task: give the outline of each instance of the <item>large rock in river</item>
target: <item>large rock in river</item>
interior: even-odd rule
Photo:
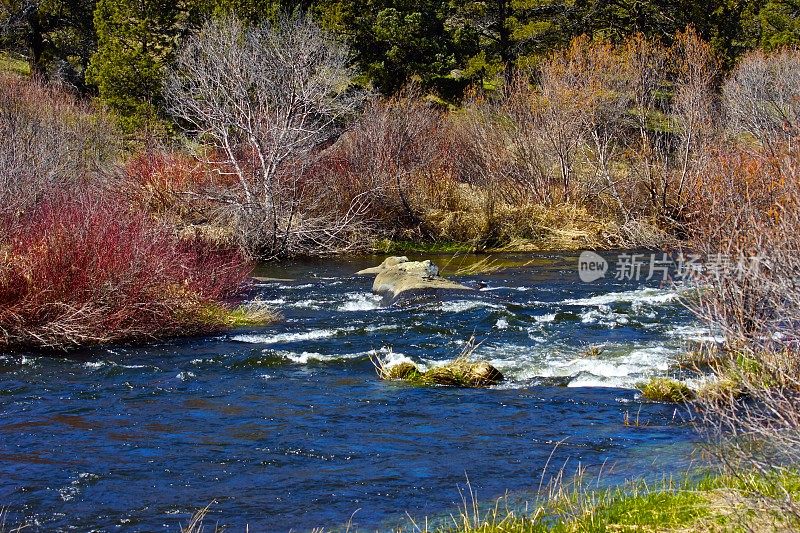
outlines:
[[[381,295],[388,299],[392,300],[405,293],[426,293],[444,291],[468,291],[473,290],[459,283],[440,277],[438,267],[429,260],[421,261],[409,261],[406,256],[399,257],[389,257],[379,266],[361,270],[356,274],[376,274],[372,289],[374,293]]]

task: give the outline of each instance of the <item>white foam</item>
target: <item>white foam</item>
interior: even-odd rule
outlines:
[[[476,300],[455,300],[457,301],[441,302],[439,309],[442,312],[446,312],[459,313],[478,308],[483,307],[498,309],[504,308],[502,306],[488,302]]]
[[[299,353],[287,351],[277,351],[276,354],[294,363],[304,365],[314,361],[323,362],[327,362],[361,358],[365,356],[365,353],[337,354],[325,354],[318,352],[312,352],[304,351]]]
[[[505,318],[502,318],[498,319],[494,327],[495,328],[500,330],[504,330],[508,328],[509,325],[507,320]]]
[[[591,324],[600,324],[608,327],[613,328],[619,325],[624,325],[629,323],[630,321],[629,317],[623,314],[612,312],[611,308],[607,305],[600,305],[595,309],[589,310],[580,314],[581,320],[582,323]]]
[[[284,356],[287,359],[295,363],[302,364],[306,364],[310,361],[316,360],[317,361],[328,361],[334,358],[330,356],[326,355],[316,352],[303,352],[298,354],[294,353],[285,353]]]
[[[677,326],[667,331],[667,335],[677,337],[691,341],[715,343],[722,343],[726,339],[720,334],[715,334],[711,329],[692,325],[685,325],[683,326]]]
[[[630,388],[648,376],[666,373],[678,352],[676,348],[659,345],[630,347],[625,345],[604,344],[602,353],[596,357],[589,357],[583,354],[579,347],[551,342],[537,345],[511,345],[485,346],[481,348],[483,356],[504,373],[508,380],[505,387],[513,387],[513,383],[526,384],[537,378],[568,378],[570,386],[596,386]]]
[[[395,330],[400,329],[400,326],[395,324],[385,324],[383,325],[370,325],[365,327],[364,330],[365,332],[386,331],[391,331]]]
[[[323,303],[318,300],[307,299],[305,300],[301,300],[287,305],[296,308],[307,308],[316,310],[320,309],[320,304]]]
[[[536,322],[541,323],[547,323],[554,322],[556,317],[556,313],[550,313],[552,314],[547,314],[539,316],[535,316],[534,318]]]
[[[633,304],[660,304],[669,303],[677,299],[679,295],[676,291],[661,289],[656,289],[646,288],[637,290],[620,292],[613,292],[582,299],[568,299],[561,302],[562,304],[567,305],[599,306],[622,302],[629,302]]]
[[[347,294],[348,300],[339,306],[337,310],[342,312],[363,311],[373,310],[379,308],[381,299],[379,296],[368,293],[358,293],[354,294]]]
[[[286,299],[284,298],[276,298],[278,299],[264,300],[257,300],[258,303],[274,305],[281,305],[286,304]]]
[[[512,290],[516,291],[523,292],[531,290],[531,287],[520,286],[514,287],[499,286],[497,287],[483,287],[478,290],[481,292],[489,292],[503,290]]]
[[[634,388],[634,387],[630,380],[610,377],[596,376],[588,373],[586,374],[581,374],[570,381],[566,386],[570,388],[587,387],[623,388]]]
[[[340,330],[323,329],[305,332],[283,333],[268,335],[258,335],[254,334],[248,335],[236,335],[230,338],[234,341],[255,344],[267,344],[286,343],[334,337]]]
[[[370,352],[373,356],[381,353],[385,354],[381,358],[384,367],[389,368],[402,363],[406,363],[417,364],[411,358],[401,353],[384,348],[380,350]],[[424,369],[426,365],[420,365]]]

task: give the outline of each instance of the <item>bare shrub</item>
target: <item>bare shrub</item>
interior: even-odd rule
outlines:
[[[766,506],[800,518],[800,508],[782,483],[780,473],[800,463],[800,310],[800,237],[796,229],[800,223],[800,154],[794,143],[785,143],[758,150],[735,146],[723,147],[705,169],[706,179],[699,183],[696,193],[700,199],[694,226],[692,246],[707,256],[702,288],[691,302],[696,314],[724,337],[726,342],[716,355],[714,369],[720,382],[730,384],[716,389],[713,394],[701,395],[699,405],[706,433],[717,446],[710,451],[733,474],[742,477],[749,497],[756,497]],[[777,479],[775,485],[765,486],[749,482],[746,473],[754,470]]]
[[[92,108],[61,88],[9,75],[0,75],[0,137],[3,141],[0,147],[0,214],[9,215],[20,214],[57,189],[96,179],[99,171],[107,167],[118,153],[113,130],[100,111]]]
[[[611,84],[616,62],[612,57],[614,50],[610,45],[590,44],[585,36],[574,40],[566,51],[554,54],[542,66],[539,73],[539,88],[541,101],[538,112],[538,130],[545,140],[551,156],[557,161],[560,177],[562,200],[569,201],[573,196],[577,160],[590,137],[600,146],[599,158],[607,157],[611,138],[601,129],[614,127],[613,120],[620,117],[612,111],[619,105],[625,106],[625,91],[617,91],[622,97],[618,98]]]
[[[668,81],[664,70],[669,50],[638,35],[622,46],[582,38],[574,40],[568,49],[552,54],[535,73],[521,73],[496,97],[477,95],[467,106],[464,113],[451,119],[460,140],[460,156],[455,165],[459,181],[480,186],[484,200],[483,209],[488,220],[497,219],[497,212],[533,204],[552,206],[574,204],[619,222],[620,233],[613,240],[617,243],[653,244],[662,240],[660,233],[634,221],[634,217],[652,217],[663,210],[661,206],[681,194],[672,191],[675,168],[673,143],[667,142],[671,135],[659,130],[654,123],[657,116],[665,126],[671,119],[671,102],[659,97]],[[699,94],[698,90],[680,92],[685,109],[694,113],[687,129],[692,156],[696,145],[696,102],[687,98]]]
[[[440,173],[444,147],[440,133],[444,123],[441,113],[423,100],[414,87],[409,87],[392,97],[371,99],[359,119],[326,156],[340,163],[332,173],[347,189],[344,197],[352,201],[362,196],[368,205],[368,218],[382,221],[382,229],[413,228],[420,226],[422,213],[427,206],[424,199],[433,180],[446,179]],[[339,203],[343,198],[340,192],[334,199]]]
[[[629,66],[629,92],[633,102],[632,113],[637,134],[628,143],[629,161],[632,178],[626,183],[631,207],[637,202],[636,214],[656,217],[665,228],[672,232],[680,232],[686,221],[686,207],[689,199],[691,182],[697,177],[697,169],[701,168],[711,142],[715,139],[716,125],[713,119],[716,107],[715,89],[718,72],[718,63],[708,43],[704,42],[694,30],[688,29],[676,36],[676,42],[670,49],[641,36],[634,36],[625,43],[624,55]]]
[[[775,144],[788,141],[800,134],[800,62],[800,50],[788,49],[770,54],[759,51],[750,52],[739,63],[723,87],[723,95],[730,128],[733,134],[748,134],[756,141],[771,147]]]
[[[208,22],[181,50],[166,86],[166,95],[172,114],[200,144],[197,157],[221,174],[233,175],[238,186],[223,200],[231,209],[242,245],[253,254],[266,258],[306,253],[321,254],[342,250],[348,233],[361,214],[361,206],[357,201],[349,208],[330,213],[315,211],[312,207],[323,198],[324,190],[305,179],[307,169],[323,144],[333,138],[342,124],[360,105],[363,95],[348,88],[351,72],[347,62],[347,49],[307,18],[281,18],[276,24],[248,27],[233,19]]]
[[[702,39],[692,28],[678,34],[671,53],[676,70],[674,80],[674,93],[671,103],[671,115],[672,129],[676,138],[672,166],[674,170],[670,179],[665,179],[662,186],[661,203],[663,214],[678,223],[684,223],[688,189],[691,180],[698,178],[698,173],[717,138],[714,117],[716,105],[715,91],[719,67],[710,45]]]

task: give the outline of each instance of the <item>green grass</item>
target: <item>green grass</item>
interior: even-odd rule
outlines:
[[[668,378],[659,377],[657,378],[652,378],[648,381],[637,385],[641,392],[642,398],[652,401],[670,403],[681,403],[692,400],[695,396],[694,391],[690,389],[687,385],[679,381]]]
[[[475,248],[474,244],[451,241],[419,241],[383,239],[374,243],[373,248],[376,253],[399,254],[413,253],[428,254],[434,254],[445,253],[449,254],[474,252]]]
[[[0,72],[5,73],[10,73],[25,76],[30,76],[31,72],[30,67],[27,61],[23,60],[18,57],[7,52],[0,52]]]
[[[784,510],[790,507],[796,508],[800,494],[800,472],[794,469],[775,470],[768,474],[744,473],[735,476],[696,472],[678,479],[666,478],[658,482],[632,481],[617,487],[602,489],[590,486],[596,482],[580,475],[565,484],[560,474],[548,486],[539,488],[539,496],[535,501],[523,504],[509,496],[498,499],[488,508],[479,504],[476,495],[468,484],[459,509],[452,515],[415,520],[409,515],[408,525],[396,527],[391,531],[423,533],[546,533],[671,532],[709,531],[713,532],[778,531],[797,530],[800,520]],[[197,512],[184,533],[204,531],[204,524],[211,505]],[[322,528],[313,530],[319,533],[335,531],[361,531],[350,522],[340,528]]]
[[[578,485],[553,491],[526,511],[519,513],[507,507],[505,498],[498,501],[492,509],[481,512],[477,504],[466,500],[459,515],[451,517],[449,524],[431,530],[441,533],[526,533],[540,532],[579,533],[682,531],[715,531],[720,532],[794,530],[799,525],[796,517],[791,517],[784,512],[788,497],[795,506],[800,495],[800,473],[794,470],[784,470],[767,475],[753,474],[734,476],[711,475],[686,477],[679,481],[669,479],[653,484],[636,482],[620,487],[603,490],[588,490]]]
[[[207,305],[202,308],[199,319],[210,326],[217,327],[232,328],[232,329],[244,327],[262,326],[272,324],[280,319],[280,315],[268,305],[258,300],[230,309],[220,305],[214,304]]]

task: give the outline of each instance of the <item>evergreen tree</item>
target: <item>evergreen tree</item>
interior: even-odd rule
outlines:
[[[121,117],[123,126],[133,129],[156,119],[160,102],[165,68],[171,59],[181,37],[190,27],[198,6],[179,0],[99,0],[94,15],[94,21],[98,37],[98,51],[92,56],[87,78],[97,86],[101,99]]]
[[[348,41],[354,53],[354,59],[367,79],[375,84],[382,92],[393,93],[403,86],[409,79],[416,78],[424,85],[434,84],[458,65],[457,51],[445,22],[448,14],[448,6],[439,0],[331,0],[317,6],[315,10],[323,25]]]
[[[68,82],[80,88],[84,88],[84,75],[90,56],[97,46],[92,18],[96,0],[0,0],[0,27],[3,47],[26,55],[32,72],[43,77],[55,77]]]
[[[770,0],[761,10],[759,14],[761,29],[761,46],[768,51],[785,46],[791,46],[800,44],[800,0]]]
[[[495,73],[504,72],[508,77],[514,65],[521,66],[538,61],[546,52],[566,43],[574,36],[574,27],[569,17],[574,11],[574,3],[557,0],[503,0],[473,1],[451,0],[452,15],[450,22],[456,29],[459,44],[465,44],[471,53],[465,64],[465,75],[474,78],[491,78]]]

